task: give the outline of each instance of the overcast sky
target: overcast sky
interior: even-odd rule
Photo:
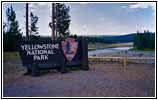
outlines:
[[[122,35],[132,33],[136,33],[137,30],[141,31],[145,30],[149,30],[150,31],[155,32],[155,11],[156,3],[149,3],[151,2],[143,3],[144,2],[136,3],[111,3],[106,2],[102,3],[65,3],[65,5],[70,7],[70,14],[71,18],[70,30],[71,34],[84,35]],[[51,3],[43,3],[45,2],[39,3],[40,2],[36,3],[29,3],[29,12],[33,12],[34,14],[38,16],[39,20],[37,26],[38,28],[39,26],[39,34],[42,35],[51,35],[51,30],[48,26],[48,25],[51,20]],[[6,21],[6,17],[5,12],[6,14],[6,9],[12,5],[14,10],[15,10],[17,17],[15,18],[19,21],[20,28],[22,28],[23,35],[25,35],[25,7],[25,3],[3,3],[3,21]]]

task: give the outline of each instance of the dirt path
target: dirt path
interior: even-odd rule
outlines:
[[[60,74],[60,72],[56,72],[45,74],[40,75],[39,77],[23,76],[24,71],[21,71],[13,73],[5,73],[3,76],[3,96],[6,97],[66,97],[119,97],[154,97],[155,95],[155,68],[153,64],[130,64],[126,67],[122,67],[122,65],[121,64],[113,63],[109,64],[105,63],[107,64],[90,64],[90,70],[86,71],[78,70],[76,71],[68,70],[68,73],[64,74]]]

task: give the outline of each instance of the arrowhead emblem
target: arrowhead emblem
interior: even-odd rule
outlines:
[[[75,57],[78,47],[78,43],[79,42],[75,41],[76,40],[72,38],[69,38],[65,39],[65,41],[62,41],[62,49],[65,56],[68,61],[73,61],[71,60]]]

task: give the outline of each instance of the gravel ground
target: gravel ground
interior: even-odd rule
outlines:
[[[90,68],[88,71],[76,70],[77,71],[72,70],[68,70],[68,73],[64,74],[60,74],[58,71],[45,74],[41,74],[40,76],[36,77],[26,76],[22,76],[25,71],[21,71],[12,73],[4,73],[3,76],[3,96],[6,97],[154,97],[155,95],[155,68],[154,64],[130,64],[126,67],[124,67],[119,63],[104,63],[96,64],[90,63]]]

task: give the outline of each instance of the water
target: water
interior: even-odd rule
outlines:
[[[119,47],[115,48],[109,48],[98,50],[94,50],[88,51],[88,55],[91,54],[103,53],[110,52],[115,52],[123,50],[128,50],[134,48],[132,47]]]

